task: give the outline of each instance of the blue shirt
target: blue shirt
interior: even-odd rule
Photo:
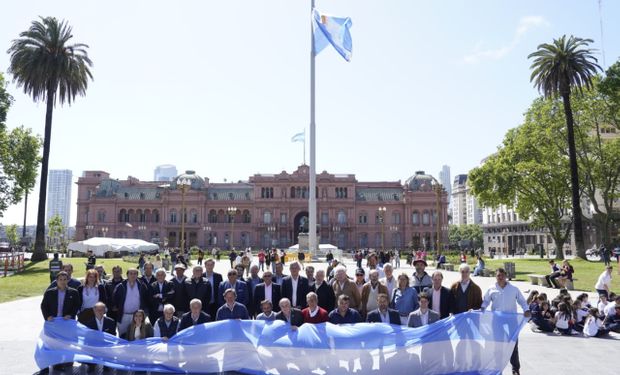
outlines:
[[[57,317],[62,317],[63,315],[63,310],[64,302],[66,294],[66,290],[62,290],[58,289],[58,304]]]
[[[249,315],[246,307],[242,304],[236,301],[232,311],[226,303],[218,309],[216,315],[216,321],[222,320],[233,319],[245,319],[245,320],[249,319]]]
[[[488,289],[484,295],[481,307],[483,311],[490,305],[492,311],[511,312],[517,312],[517,303],[521,306],[524,312],[530,310],[525,298],[518,288],[508,282],[506,284],[502,289],[497,283]]]
[[[340,314],[337,308],[330,312],[328,316],[329,318],[329,322],[333,324],[351,324],[358,323],[362,321],[360,314],[356,310],[349,308],[344,317]]]
[[[412,312],[419,308],[418,295],[415,289],[411,287],[407,287],[404,291],[398,288],[394,288],[391,307],[398,310],[400,316],[408,316]]]

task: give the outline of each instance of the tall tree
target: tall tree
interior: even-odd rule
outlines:
[[[597,60],[593,55],[593,50],[588,48],[589,44],[594,42],[590,39],[584,39],[572,36],[568,38],[564,35],[558,39],[554,39],[552,43],[539,45],[536,51],[530,54],[527,58],[533,58],[531,80],[535,83],[535,87],[547,97],[552,97],[559,94],[562,98],[566,122],[571,182],[571,190],[575,243],[578,257],[586,259],[583,233],[580,200],[579,176],[575,144],[573,112],[571,106],[571,92],[573,88],[581,92],[582,87],[590,88],[592,84],[592,78],[601,68],[597,64]]]
[[[27,192],[32,189],[36,181],[37,169],[40,162],[39,151],[41,146],[41,142],[38,136],[32,134],[31,130],[23,127],[17,127],[8,132],[5,122],[7,113],[12,100],[11,96],[6,91],[2,74],[0,74],[0,218],[9,205],[18,203]]]
[[[65,233],[65,226],[60,215],[56,214],[49,219],[48,224],[48,232],[50,240],[50,248],[54,244],[58,244],[59,237]]]
[[[18,233],[17,226],[16,224],[13,224],[6,227],[6,236],[12,248],[18,245],[19,241],[19,237]]]
[[[80,43],[74,44],[69,44],[73,36],[71,27],[64,21],[59,21],[53,17],[46,17],[32,23],[29,29],[21,33],[18,39],[13,40],[8,52],[11,60],[9,70],[18,86],[22,86],[25,93],[31,96],[34,101],[46,101],[45,133],[43,149],[35,247],[32,257],[33,262],[46,259],[45,250],[45,215],[49,156],[50,150],[53,110],[56,103],[72,103],[77,95],[85,95],[89,80],[93,80],[90,68],[92,64],[86,50],[88,46]]]
[[[569,162],[564,155],[566,150],[558,136],[559,128],[558,121],[551,121],[550,113],[553,104],[551,100],[537,99],[526,114],[524,124],[519,127],[508,131],[502,144],[497,153],[488,158],[483,165],[470,171],[468,181],[474,194],[483,206],[495,207],[505,205],[514,207],[520,217],[530,219],[532,227],[547,228],[555,244],[557,259],[564,259],[563,248],[569,236],[572,223],[572,217],[570,208],[570,183]]]

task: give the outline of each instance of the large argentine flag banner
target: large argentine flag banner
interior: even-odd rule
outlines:
[[[225,371],[237,371],[250,374],[343,374],[348,373],[365,374],[380,371],[385,374],[466,374],[499,375],[508,362],[520,330],[525,323],[523,315],[494,312],[468,312],[417,329],[381,324],[334,325],[327,323],[315,325],[305,323],[295,332],[283,321],[270,322],[258,321],[220,321],[192,327],[181,332],[165,343],[158,338],[129,342],[101,332],[89,329],[75,321],[66,321],[61,318],[45,323],[35,354],[36,362],[40,368],[59,363],[73,361],[101,364],[122,370],[151,371],[166,373],[211,373]]]

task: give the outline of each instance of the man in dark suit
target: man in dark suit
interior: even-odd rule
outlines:
[[[205,323],[212,321],[211,316],[202,311],[203,306],[201,300],[197,298],[195,298],[190,301],[190,311],[184,314],[181,319],[179,325],[178,332],[189,327]]]
[[[334,291],[332,287],[329,283],[325,281],[325,271],[319,269],[316,273],[316,278],[311,290],[317,294],[318,298],[318,305],[322,308],[329,312],[335,308],[335,296]]]
[[[204,307],[206,309],[211,298],[211,287],[209,283],[203,276],[203,271],[202,266],[198,265],[193,267],[193,277],[186,284],[186,294],[189,301],[195,299],[199,299],[201,302],[201,307]]]
[[[153,282],[155,282],[156,278],[153,272],[154,272],[154,265],[150,262],[146,262],[144,265],[144,273],[142,277],[140,277],[140,281],[148,288]]]
[[[149,285],[149,319],[151,324],[155,324],[156,321],[163,316],[163,309],[164,305],[172,303],[175,291],[172,283],[166,280],[166,271],[160,268],[156,273],[156,281]]]
[[[247,285],[244,281],[238,279],[238,271],[232,268],[227,275],[229,280],[224,281],[220,284],[219,289],[218,297],[220,302],[220,306],[225,303],[224,296],[224,292],[228,289],[234,289],[236,292],[236,302],[243,304],[249,312],[249,307],[251,304],[250,298],[249,289]]]
[[[186,268],[184,264],[178,263],[174,266],[175,276],[171,281],[173,285],[175,292],[172,303],[175,308],[175,315],[179,317],[188,310],[188,301],[186,290],[187,277],[184,274]]]
[[[278,312],[280,311],[279,306],[279,302],[282,298],[280,285],[276,284],[272,282],[273,276],[272,272],[270,270],[266,270],[263,274],[263,278],[264,282],[257,285],[255,288],[253,295],[253,311],[257,314],[261,312],[261,302],[264,300],[268,300],[272,302],[273,307],[273,311]]]
[[[306,295],[310,292],[310,289],[307,278],[299,275],[301,269],[300,262],[294,261],[289,265],[290,276],[285,277],[282,282],[282,296],[290,300],[292,306],[298,309],[302,309],[307,307]]]
[[[295,330],[299,327],[304,323],[303,315],[301,310],[291,307],[291,302],[286,298],[281,298],[279,305],[281,311],[276,314],[276,320],[281,320],[285,321],[290,324],[292,329]]]
[[[113,298],[114,304],[118,310],[118,316],[120,317],[118,330],[120,336],[124,336],[133,319],[133,314],[139,309],[145,310],[148,315],[149,295],[148,289],[138,279],[138,270],[134,268],[127,269],[127,279],[122,282],[115,287]]]
[[[218,273],[214,272],[215,260],[209,257],[205,262],[205,272],[202,276],[209,282],[211,289],[210,299],[208,305],[208,306],[205,310],[211,317],[215,317],[217,310],[220,306],[218,302],[218,298],[219,286],[223,279],[222,275]]]
[[[120,322],[123,316],[118,316],[118,308],[115,306],[113,298],[115,289],[119,284],[123,282],[122,272],[122,268],[119,266],[114,266],[112,269],[112,278],[105,282],[106,294],[107,299],[108,303],[108,311],[107,316],[113,319],[118,322]]]
[[[444,319],[454,312],[454,296],[448,288],[442,286],[443,276],[440,271],[435,271],[432,276],[432,287],[426,289],[425,291],[429,298],[429,308],[440,314],[440,319]]]
[[[91,329],[110,334],[114,336],[117,334],[116,323],[114,320],[104,315],[106,307],[104,303],[100,302],[95,304],[93,309],[94,313],[94,317],[85,323],[85,326]]]
[[[66,272],[62,271],[56,275],[56,286],[45,291],[41,305],[41,309],[44,319],[51,322],[56,317],[63,317],[67,320],[71,319],[75,319],[76,315],[82,304],[80,296],[76,289],[71,288],[67,286],[69,280],[69,276]]]
[[[395,310],[389,308],[389,298],[387,294],[379,293],[377,298],[378,308],[372,311],[367,314],[366,322],[371,323],[384,323],[397,325],[401,324],[399,312]]]

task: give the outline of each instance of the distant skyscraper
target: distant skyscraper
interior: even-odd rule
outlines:
[[[447,192],[449,197],[451,196],[452,186],[452,182],[451,178],[450,167],[447,165],[443,165],[441,170],[439,173],[439,181]]]
[[[63,225],[67,227],[71,226],[70,219],[71,198],[72,176],[72,170],[49,170],[47,193],[47,207],[46,224],[54,215],[59,215],[62,219]]]
[[[176,176],[178,175],[176,167],[173,165],[160,165],[155,168],[154,173],[154,181],[173,181]]]

